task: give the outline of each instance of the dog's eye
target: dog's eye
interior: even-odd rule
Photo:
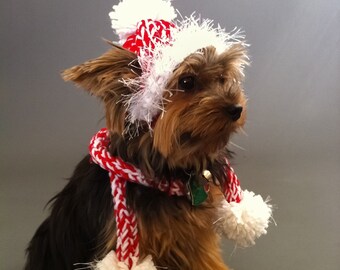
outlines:
[[[194,90],[196,87],[196,77],[191,75],[190,76],[186,76],[179,79],[178,84],[178,88],[181,90],[187,91]]]

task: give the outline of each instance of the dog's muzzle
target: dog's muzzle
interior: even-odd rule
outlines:
[[[237,104],[235,105],[231,105],[226,108],[226,112],[228,116],[229,116],[232,121],[236,121],[240,118],[243,108],[241,105]]]

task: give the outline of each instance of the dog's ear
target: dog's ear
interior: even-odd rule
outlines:
[[[109,42],[112,47],[108,52],[97,58],[66,70],[62,74],[63,79],[66,81],[72,81],[77,85],[85,89],[90,93],[102,99],[104,103],[106,111],[106,119],[107,127],[111,132],[121,134],[123,133],[126,116],[126,108],[123,102],[121,102],[123,97],[131,94],[131,89],[124,84],[124,80],[132,79],[137,77],[141,71],[135,54],[110,42]]]
[[[76,85],[81,87],[88,91],[94,95],[105,99],[105,96],[110,92],[115,92],[116,89],[122,88],[122,80],[136,77],[139,72],[138,67],[137,56],[133,53],[111,42],[107,41],[112,47],[110,50],[98,58],[87,61],[85,63],[69,68],[62,72],[62,76],[65,81],[73,81]]]
[[[242,43],[236,43],[229,48],[223,53],[221,54],[220,59],[221,62],[231,76],[237,80],[242,80],[243,76],[244,76],[243,71],[244,67],[249,65],[249,58],[247,54],[247,52],[246,45]]]

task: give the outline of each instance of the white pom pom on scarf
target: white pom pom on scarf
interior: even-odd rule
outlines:
[[[272,206],[268,204],[268,200],[264,200],[260,195],[256,195],[248,190],[243,190],[242,199],[240,202],[232,202],[224,201],[221,209],[220,218],[217,222],[224,235],[235,242],[238,247],[248,247],[255,244],[255,240],[262,235],[267,233],[267,229],[272,215]]]
[[[117,257],[115,252],[111,251],[100,261],[94,266],[93,270],[129,270],[129,268],[124,262],[120,262]],[[151,256],[147,256],[145,259],[140,262],[138,262],[138,258],[133,258],[133,264],[131,270],[157,270],[157,269],[154,264]]]

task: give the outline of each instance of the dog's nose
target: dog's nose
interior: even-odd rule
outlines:
[[[241,105],[237,104],[236,105],[232,105],[228,106],[226,110],[228,115],[232,121],[236,121],[240,118],[243,108]]]

